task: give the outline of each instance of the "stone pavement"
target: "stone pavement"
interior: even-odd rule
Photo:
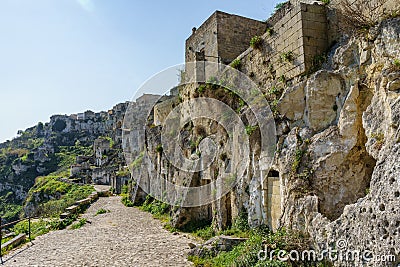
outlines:
[[[89,222],[79,229],[54,231],[42,236],[37,237],[33,242],[12,252],[4,257],[4,266],[13,266],[17,267],[28,266],[49,266],[53,267],[60,266],[127,266],[169,266],[173,267],[192,266],[186,259],[186,255],[189,250],[188,243],[193,241],[181,234],[175,235],[163,229],[161,222],[152,218],[151,214],[141,211],[136,208],[128,208],[122,205],[119,197],[101,198],[90,207],[82,217],[86,218]],[[111,212],[94,216],[100,208],[112,211]]]

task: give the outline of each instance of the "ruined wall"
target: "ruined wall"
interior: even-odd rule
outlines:
[[[186,40],[185,62],[206,61],[228,64],[237,57],[237,56],[248,48],[250,41],[253,36],[263,34],[265,30],[265,23],[260,21],[255,20],[236,15],[225,13],[220,11],[216,11],[197,29],[194,28],[193,34]],[[187,77],[193,77],[192,69],[186,69],[186,73]]]
[[[273,32],[270,37],[271,30],[263,35],[263,45],[261,49],[250,48],[237,58],[241,61],[240,70],[259,84],[264,91],[268,91],[272,84],[284,73],[288,79],[298,76],[311,68],[312,59],[317,54],[324,53],[327,48],[325,7],[317,5],[308,5],[304,4],[293,6],[287,4],[267,22]],[[215,224],[220,229],[227,227],[239,213],[243,209],[248,213],[250,225],[255,226],[263,223],[268,224],[275,229],[279,226],[278,221],[282,208],[279,200],[281,188],[279,185],[281,176],[274,181],[275,186],[269,186],[270,191],[275,188],[274,194],[268,194],[268,185],[261,185],[261,177],[266,174],[260,171],[258,166],[259,150],[259,136],[253,136],[250,164],[247,169],[245,176],[241,177],[238,185],[232,192],[213,204],[211,208]],[[209,31],[212,27],[210,23],[213,19],[218,21],[217,26],[228,29],[228,31],[218,30],[218,47],[221,51],[233,45],[240,46],[240,42],[231,43],[236,34],[233,26],[229,27],[227,18],[220,26],[217,12],[203,25],[196,32],[186,43],[188,50],[188,44],[196,41],[201,43],[201,38],[214,38],[215,32]],[[199,97],[215,98],[227,102],[233,109],[238,110],[237,103],[228,99],[232,98],[223,90],[212,90],[200,93],[194,85],[188,85],[180,88],[180,96],[184,101]],[[203,172],[198,175],[199,182],[221,178],[226,162],[221,162],[217,159],[215,165],[210,168],[210,172]],[[173,107],[168,103],[160,103],[155,108],[155,124],[158,125]],[[194,123],[194,126],[202,126],[209,132],[214,131],[215,125],[199,121]],[[195,212],[189,209],[183,209],[185,219],[196,219]],[[283,62],[281,55],[292,51],[293,62]],[[255,121],[250,112],[244,108],[242,116],[247,121]],[[179,174],[175,173],[168,179],[177,180],[181,176],[184,181],[184,173]],[[189,140],[194,142],[197,138],[195,133],[187,133]],[[224,152],[229,160],[233,155],[228,149]],[[205,70],[202,77],[209,77],[214,76]],[[194,152],[189,149],[186,156],[190,158]],[[163,160],[159,158],[159,164],[157,168],[162,165]],[[213,35],[210,37],[204,36],[207,32]],[[207,50],[207,43],[203,43],[203,48]],[[236,17],[228,16],[229,19],[237,19]],[[249,26],[241,19],[244,26]],[[244,45],[249,46],[249,39]],[[271,70],[271,65],[278,69]],[[270,206],[269,212],[265,204]],[[260,30],[255,25],[255,31]],[[303,116],[302,112],[299,118]]]
[[[267,25],[263,22],[235,15],[233,15],[221,12],[217,12],[217,34],[218,52],[219,56],[222,60],[221,63],[228,64],[249,47],[250,41],[253,36],[260,35],[264,33]]]
[[[124,129],[123,136],[123,146],[125,154],[125,157],[133,157],[132,162],[144,149],[145,145],[145,141],[144,136],[139,136],[139,134],[143,125],[146,125],[146,121],[151,111],[153,106],[158,100],[161,96],[157,95],[145,94],[137,99],[136,102],[132,102],[127,109],[124,119],[124,123],[122,128]]]
[[[263,41],[261,48],[250,48],[238,57],[242,62],[240,70],[249,75],[262,86],[270,84],[272,80],[282,77],[286,80],[290,80],[311,70],[314,65],[315,57],[324,55],[327,51],[328,47],[326,11],[324,6],[320,5],[310,5],[302,3],[298,5],[288,5],[281,11],[275,14],[272,18],[267,21],[267,25],[271,29],[261,36]]]
[[[205,58],[210,61],[218,62],[218,55],[217,24],[217,20],[218,12],[214,12],[198,29],[196,29],[193,33],[186,41],[185,49],[185,62],[194,62],[196,59],[196,52],[204,51],[204,54],[210,57]]]
[[[111,184],[112,179],[114,179],[116,175],[116,171],[118,170],[118,167],[105,167],[99,168],[101,167],[97,168],[94,168],[92,171],[92,181],[94,184],[109,185]]]

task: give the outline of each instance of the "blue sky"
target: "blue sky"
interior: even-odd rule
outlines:
[[[118,103],[130,100],[142,83],[158,72],[170,66],[183,63],[184,59],[184,44],[194,26],[198,26],[216,10],[220,10],[261,20],[268,18],[276,4],[282,1],[250,0],[243,1],[213,0],[194,1],[172,0],[167,1],[91,0],[0,0],[0,143],[15,136],[17,131],[35,125],[38,121],[47,122],[52,114],[70,114],[84,111],[89,109],[95,111],[107,110]]]

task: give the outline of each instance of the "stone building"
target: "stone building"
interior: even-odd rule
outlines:
[[[207,81],[215,74],[215,70],[206,69],[205,61],[228,64],[235,60],[240,62],[240,70],[253,80],[265,94],[280,79],[288,81],[309,72],[314,66],[315,58],[324,55],[327,51],[329,46],[328,39],[326,9],[324,5],[293,1],[286,3],[265,22],[258,21],[218,11],[212,15],[197,29],[193,29],[193,33],[186,41],[185,59],[187,64],[194,61],[194,65],[186,64],[186,76],[197,81]],[[244,205],[248,205],[249,221],[252,226],[263,223],[267,224],[273,229],[277,228],[282,209],[282,177],[278,171],[259,171],[257,166],[255,170],[249,168],[248,173],[258,173],[263,177],[258,177],[252,174],[245,178],[244,187],[249,187],[251,192],[248,197],[235,191],[229,193],[220,200],[207,207],[197,208],[181,209],[179,217],[186,220],[177,219],[178,222],[187,222],[190,218],[197,220],[213,218],[221,229],[230,225]],[[175,107],[173,98],[159,104],[154,109],[154,125],[160,125],[168,114]],[[223,172],[216,165],[210,173],[205,172],[199,173],[197,178],[200,184],[207,183],[216,178],[214,173]],[[182,87],[181,94],[189,98],[193,97],[193,93],[185,94],[189,91],[194,91],[192,86]],[[250,40],[257,35],[261,40],[258,47],[250,47]],[[159,159],[156,165],[161,167],[163,159]],[[175,174],[171,174],[171,179],[177,179]],[[259,178],[265,183],[259,184]]]
[[[186,40],[185,57],[185,62],[207,61],[228,64],[234,60],[239,55],[248,48],[251,38],[256,35],[262,35],[266,29],[266,25],[264,22],[255,20],[248,18],[219,11],[215,11],[198,29],[193,28],[193,34]],[[186,75],[189,79],[194,76],[193,69],[186,69]]]
[[[110,152],[110,140],[103,138],[100,137],[94,141],[94,148],[93,146],[95,157],[95,165],[99,167],[103,165],[106,161],[106,154],[109,150]]]
[[[92,182],[95,184],[106,185],[110,185],[112,180],[114,179],[116,175],[116,171],[118,170],[118,167],[96,167],[98,168],[94,168],[92,172]]]
[[[123,185],[124,186],[127,186],[129,182],[130,180],[131,182],[131,177],[129,171],[128,173],[122,172],[117,172],[116,175],[112,176],[111,179],[110,183],[111,187],[116,191],[113,191],[117,194],[121,194]]]
[[[220,63],[228,64],[237,57],[237,56],[248,48],[251,38],[256,35],[260,35],[264,33],[267,25],[264,22],[255,20],[248,18],[219,11],[215,11],[198,29],[193,28],[193,33],[186,41],[185,61],[190,62],[204,60]]]

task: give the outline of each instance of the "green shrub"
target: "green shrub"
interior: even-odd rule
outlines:
[[[213,225],[208,225],[208,226],[195,230],[192,234],[204,240],[207,240],[215,236],[216,233],[215,232],[212,226]]]
[[[393,64],[396,68],[400,69],[400,59],[396,59],[398,58],[394,59]]]
[[[262,47],[263,39],[259,36],[254,36],[250,41],[250,46],[255,49],[260,49]]]
[[[170,207],[167,203],[159,201],[154,199],[149,195],[148,194],[145,201],[139,208],[144,211],[149,212],[155,217],[160,219],[166,217],[163,215],[167,215],[169,213]]]
[[[73,215],[65,219],[61,220],[59,220],[51,222],[51,229],[54,230],[60,230],[64,229],[69,225],[71,224],[76,220],[77,216],[76,214]]]
[[[294,60],[294,56],[295,58],[293,51],[287,51],[289,52],[285,52],[281,53],[280,57],[282,61],[291,62],[295,61]]]
[[[274,8],[274,14],[276,12],[285,6],[286,3],[289,3],[287,2],[282,2],[277,4],[276,4]]]
[[[129,194],[121,194],[122,198],[121,197],[121,202],[127,207],[133,207],[134,205],[134,204],[130,198]]]
[[[8,222],[18,220],[18,217],[19,215],[22,211],[22,206],[17,204],[9,203],[7,196],[0,196],[0,215],[3,221]],[[9,192],[11,196],[12,193],[13,192]]]
[[[248,222],[248,214],[243,210],[242,210],[234,221],[231,227],[227,229],[220,232],[219,234],[238,237],[243,238],[248,238],[250,234],[250,228]]]
[[[226,252],[222,252],[214,258],[211,259],[212,266],[220,267],[225,266],[255,266],[258,261],[258,252],[263,249],[262,242],[263,241],[261,236],[252,235],[246,242],[242,243],[235,247],[232,251]]]
[[[192,262],[195,267],[206,267],[211,266],[208,262],[207,264],[207,260],[203,258],[197,257],[199,256],[194,256],[190,255],[189,257],[188,255],[188,260]]]
[[[250,229],[248,222],[248,214],[243,209],[239,214],[237,218],[235,218],[234,222],[232,226],[232,227],[237,229],[241,231],[249,231]]]
[[[156,152],[161,153],[163,152],[163,148],[161,144],[158,144],[156,147]]]
[[[281,94],[282,90],[282,88],[274,86],[272,87],[268,90],[268,94],[273,95],[271,94],[277,95]]]
[[[205,92],[206,88],[206,85],[203,84],[201,85],[197,88],[197,92],[201,94]]]
[[[71,226],[71,230],[72,228],[73,230],[78,229],[85,225],[87,221],[85,218],[81,218],[79,221]]]
[[[37,205],[37,210],[36,215],[43,217],[57,217],[69,206],[73,205],[77,201],[88,197],[94,190],[93,186],[87,185],[80,185],[67,183],[60,181],[58,176],[46,176],[44,177],[39,177],[36,181],[35,185],[32,187],[28,193],[27,201]],[[33,195],[39,196],[43,201],[40,203],[36,203]],[[50,200],[50,198],[54,198]]]
[[[241,65],[241,61],[240,59],[237,59],[233,60],[231,64],[230,64],[232,68],[236,69],[240,69]]]
[[[31,239],[33,239],[37,237],[38,236],[48,233],[50,230],[50,223],[41,219],[37,220],[31,221]],[[29,231],[29,224],[28,220],[24,220],[24,221],[18,223],[13,227],[13,231],[18,235],[19,234],[26,234],[28,237]]]
[[[252,267],[256,266],[260,267],[265,266],[291,266],[288,263],[273,259],[274,260],[265,260],[259,259],[258,255],[259,251],[264,250],[266,247],[288,251],[295,250],[301,251],[304,247],[308,247],[308,242],[302,234],[298,233],[287,233],[283,228],[275,233],[270,232],[266,226],[261,226],[259,227],[248,231],[248,240],[238,245],[228,252],[222,252],[214,257],[207,256],[203,258],[199,257],[189,257],[188,259],[198,266],[215,266],[219,267],[226,266],[231,266]],[[306,262],[299,266],[313,266]]]
[[[245,127],[246,131],[246,133],[250,136],[257,130],[259,126],[258,125],[254,125],[254,126],[249,125]]]
[[[297,149],[295,153],[295,157],[292,165],[292,172],[297,172],[297,171],[300,166],[303,156],[305,152],[304,150]]]
[[[107,210],[102,208],[98,210],[97,211],[95,215],[96,216],[102,214],[104,214],[110,212],[110,210]]]
[[[273,100],[270,104],[271,113],[272,111],[275,116],[278,112],[278,109],[277,111],[279,101],[280,100],[277,99]]]
[[[268,27],[266,30],[266,33],[269,35],[267,36],[272,36],[274,32],[273,28]]]
[[[123,185],[121,189],[121,194],[128,194],[129,187],[127,186],[129,185]]]
[[[129,169],[122,169],[124,170],[120,170],[116,172],[116,176],[121,177],[126,177],[130,176],[130,172]]]
[[[278,79],[278,81],[284,83],[282,84],[286,84],[286,78],[284,74],[282,74]]]

